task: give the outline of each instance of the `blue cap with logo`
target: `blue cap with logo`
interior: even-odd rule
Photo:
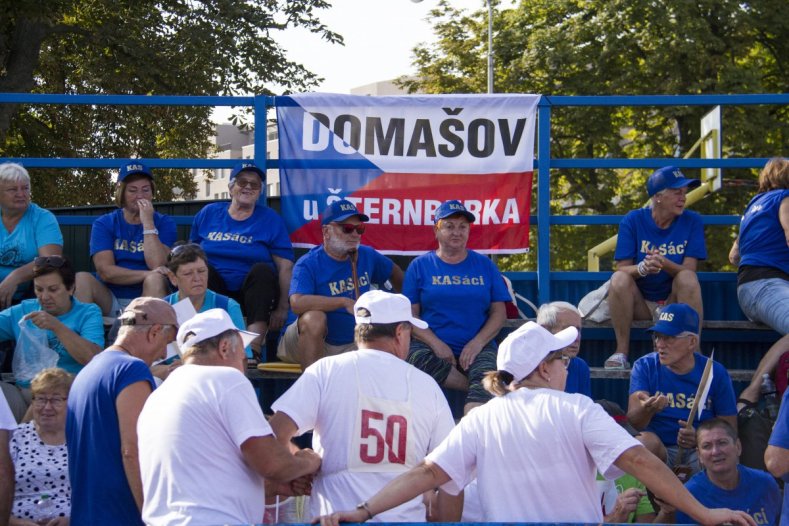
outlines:
[[[654,326],[650,327],[647,331],[656,332],[670,336],[677,336],[685,332],[690,332],[695,334],[699,334],[699,317],[697,312],[689,305],[682,303],[673,303],[665,306],[661,311],[657,321]]]
[[[122,165],[119,171],[118,182],[121,182],[131,175],[140,174],[144,175],[153,180],[153,176],[148,167],[139,161],[135,160],[130,160],[130,161]]]
[[[333,222],[339,222],[353,216],[358,216],[361,222],[365,222],[369,221],[369,217],[367,215],[360,213],[354,204],[347,200],[344,199],[333,202],[327,206],[322,215],[321,225],[326,225]]]
[[[473,213],[469,212],[461,202],[457,200],[450,200],[442,203],[435,212],[434,223],[438,223],[439,220],[444,219],[453,215],[460,215],[466,218],[468,221],[473,223],[476,219]]]
[[[229,179],[232,181],[237,177],[239,173],[246,171],[255,172],[261,179],[261,181],[265,182],[266,178],[265,172],[255,164],[247,161],[235,165],[231,172]]]
[[[671,188],[672,189],[681,188],[687,186],[694,188],[700,186],[701,182],[696,179],[691,179],[685,178],[684,174],[676,167],[672,166],[666,166],[655,171],[651,174],[647,182],[647,187],[649,198],[663,190]]]

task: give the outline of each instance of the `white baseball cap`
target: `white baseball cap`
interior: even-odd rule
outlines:
[[[250,342],[259,336],[259,334],[243,330],[239,330],[234,324],[228,313],[224,309],[214,308],[198,314],[181,324],[178,331],[176,341],[180,351],[203,341],[218,335],[228,330],[237,330],[242,339],[244,348],[248,346]]]
[[[568,327],[558,333],[554,334],[533,321],[529,321],[508,335],[499,346],[497,360],[497,370],[506,371],[513,375],[516,381],[520,381],[534,371],[546,356],[552,352],[567,347],[575,341],[578,335],[576,327]]]
[[[423,329],[428,328],[428,323],[413,316],[409,299],[401,294],[394,294],[379,290],[371,290],[361,295],[354,306],[355,320],[357,324],[386,324],[404,322],[409,322],[416,327]],[[365,309],[370,315],[360,315],[360,309]]]

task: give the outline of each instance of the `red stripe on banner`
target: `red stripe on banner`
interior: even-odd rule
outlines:
[[[533,172],[488,174],[437,174],[385,173],[346,197],[355,202],[359,210],[371,217],[362,243],[390,254],[412,254],[436,248],[433,226],[434,210],[441,202],[452,199],[460,200],[478,218],[471,229],[468,247],[483,252],[522,252],[529,249],[529,217]],[[293,244],[318,244],[322,243],[319,222],[313,221],[291,234]]]

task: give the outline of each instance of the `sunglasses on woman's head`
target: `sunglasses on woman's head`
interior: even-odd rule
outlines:
[[[364,224],[358,224],[356,225],[348,223],[337,223],[337,226],[341,228],[342,232],[346,234],[350,234],[354,231],[360,235],[364,234],[366,227]]]
[[[39,256],[34,259],[34,266],[39,267],[48,266],[54,268],[60,268],[64,265],[65,261],[64,256],[54,255],[52,256]]]
[[[187,243],[179,245],[172,248],[167,258],[168,262],[186,252],[193,251],[198,251],[202,252],[202,248],[199,244],[193,243]]]

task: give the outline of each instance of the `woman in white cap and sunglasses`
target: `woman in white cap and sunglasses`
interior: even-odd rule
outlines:
[[[745,513],[721,509],[711,511],[694,499],[663,463],[650,453],[588,397],[562,392],[566,378],[565,358],[561,350],[576,339],[577,329],[570,327],[554,335],[533,322],[528,322],[506,338],[499,348],[496,371],[486,375],[485,386],[497,397],[471,412],[421,464],[394,480],[377,494],[351,511],[337,513],[320,518],[323,525],[366,521],[381,512],[429,489],[439,487],[452,494],[458,493],[476,476],[485,520],[493,522],[603,522],[603,516],[595,481],[596,471],[613,478],[627,471],[643,482],[659,497],[684,511],[704,525],[727,523],[756,526]]]

